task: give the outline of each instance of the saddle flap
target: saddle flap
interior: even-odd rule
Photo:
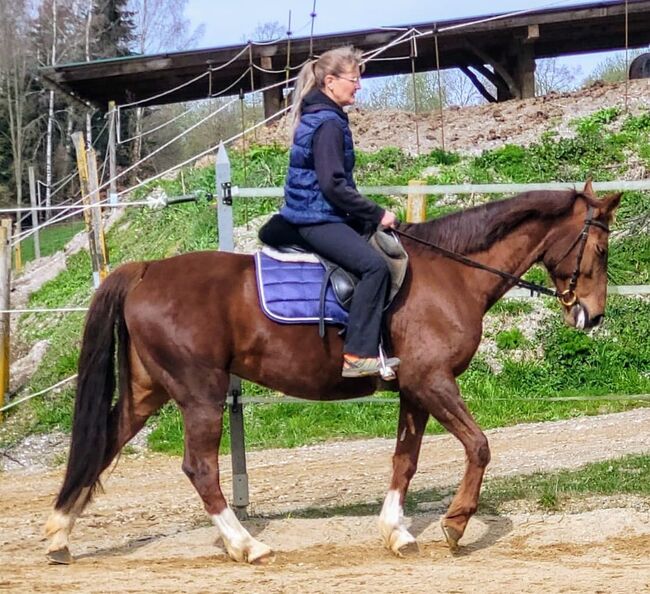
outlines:
[[[396,235],[389,231],[377,231],[370,237],[369,242],[384,258],[390,271],[391,283],[387,300],[386,307],[390,305],[402,286],[408,266],[408,255],[406,251]]]

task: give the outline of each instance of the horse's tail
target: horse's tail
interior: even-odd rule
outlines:
[[[90,500],[105,466],[117,452],[113,452],[121,407],[119,403],[110,410],[116,385],[115,374],[115,351],[117,345],[117,357],[120,376],[120,398],[124,398],[128,383],[128,351],[129,337],[124,318],[124,302],[129,291],[142,276],[145,266],[141,263],[132,263],[120,267],[107,277],[95,294],[87,315],[79,360],[74,416],[68,462],[63,484],[56,500],[55,509],[68,513],[73,506],[82,508]]]

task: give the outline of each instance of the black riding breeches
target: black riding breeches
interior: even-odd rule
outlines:
[[[381,329],[382,314],[390,281],[390,275],[388,267],[381,255],[360,235],[346,223],[323,223],[296,227],[306,243],[318,254],[340,266],[355,275],[360,279],[355,291],[350,308],[348,326],[345,339],[344,352],[365,357],[373,357],[378,355],[378,347]]]

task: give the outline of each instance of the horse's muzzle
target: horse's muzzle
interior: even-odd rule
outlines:
[[[574,326],[578,329],[583,330],[594,328],[600,325],[604,318],[604,314],[599,314],[593,317],[590,317],[587,307],[578,300],[571,308],[570,312],[574,322]]]

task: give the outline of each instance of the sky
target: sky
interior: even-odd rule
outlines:
[[[417,23],[425,23],[505,12],[561,7],[592,3],[596,0],[500,0],[490,3],[480,0],[316,0],[314,26],[314,35]],[[295,37],[309,37],[311,28],[311,14],[315,0],[237,0],[228,3],[227,8],[216,0],[188,0],[186,14],[194,28],[202,24],[206,29],[198,47],[214,47],[239,44],[249,37],[258,25],[270,22],[278,22],[287,28],[291,11],[291,29]],[[561,62],[574,67],[580,65],[583,76],[588,74],[596,64],[606,57],[602,54],[567,58],[562,58]]]

